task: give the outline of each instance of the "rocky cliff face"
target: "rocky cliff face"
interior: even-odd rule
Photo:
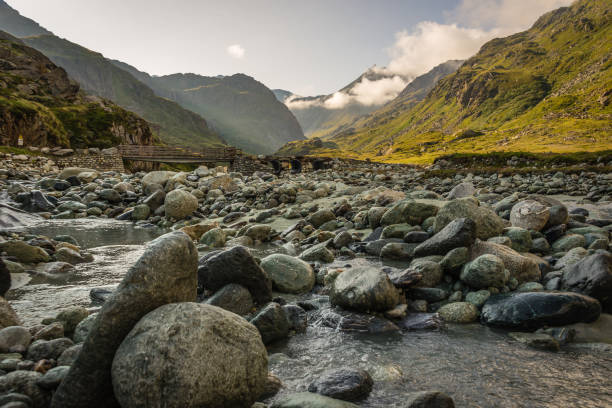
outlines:
[[[147,123],[136,115],[100,98],[88,96],[79,91],[79,85],[70,79],[64,69],[58,67],[41,53],[25,45],[19,39],[0,31],[0,144],[16,146],[20,135],[25,145],[39,146],[92,147],[108,147],[122,143],[150,144],[154,141],[152,132]]]

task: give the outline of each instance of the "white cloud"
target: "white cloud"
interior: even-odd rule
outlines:
[[[245,55],[246,49],[239,44],[235,44],[228,46],[226,50],[229,55],[234,58],[238,59],[242,59]]]
[[[382,105],[393,99],[404,89],[408,82],[403,78],[399,76],[393,76],[375,80],[370,80],[364,77],[360,82],[356,84],[347,92],[336,92],[327,98],[323,97],[312,99],[301,99],[295,96],[289,98],[284,102],[289,108],[294,110],[305,109],[313,107],[320,107],[328,109],[341,109],[352,103],[368,106],[375,106]]]

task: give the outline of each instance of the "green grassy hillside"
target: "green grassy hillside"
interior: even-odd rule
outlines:
[[[142,119],[110,102],[96,97],[92,98],[79,92],[79,85],[70,80],[64,70],[56,66],[43,54],[27,46],[20,40],[6,33],[0,31],[0,144],[16,146],[20,136],[26,146],[60,146],[77,148],[94,147],[106,148],[123,143],[137,142],[144,144],[152,144],[154,139],[148,124]]]
[[[368,123],[331,139],[343,150],[358,156],[397,162],[430,162],[436,157],[446,154],[460,152],[520,151],[533,152],[566,152],[603,150],[612,146],[612,3],[608,0],[579,0],[570,7],[558,9],[542,16],[531,29],[508,37],[493,40],[484,45],[478,53],[464,63],[456,73],[441,80],[424,101],[411,108],[398,112],[393,118],[382,123]]]

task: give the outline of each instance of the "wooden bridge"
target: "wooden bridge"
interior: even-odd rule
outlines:
[[[233,147],[204,148],[200,151],[196,151],[186,147],[168,146],[121,145],[118,148],[119,154],[123,159],[128,160],[163,163],[185,163],[194,164],[203,163],[232,162],[241,154],[240,150]]]

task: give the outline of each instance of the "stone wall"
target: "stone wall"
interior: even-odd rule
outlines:
[[[76,167],[89,168],[101,171],[108,171],[125,172],[124,164],[122,158],[117,154],[104,154],[80,153],[55,159],[57,166],[61,169],[68,167]]]
[[[241,155],[236,158],[233,162],[231,167],[231,171],[239,172],[243,174],[252,174],[257,171],[266,172],[272,172],[273,168],[265,162],[249,156]]]

